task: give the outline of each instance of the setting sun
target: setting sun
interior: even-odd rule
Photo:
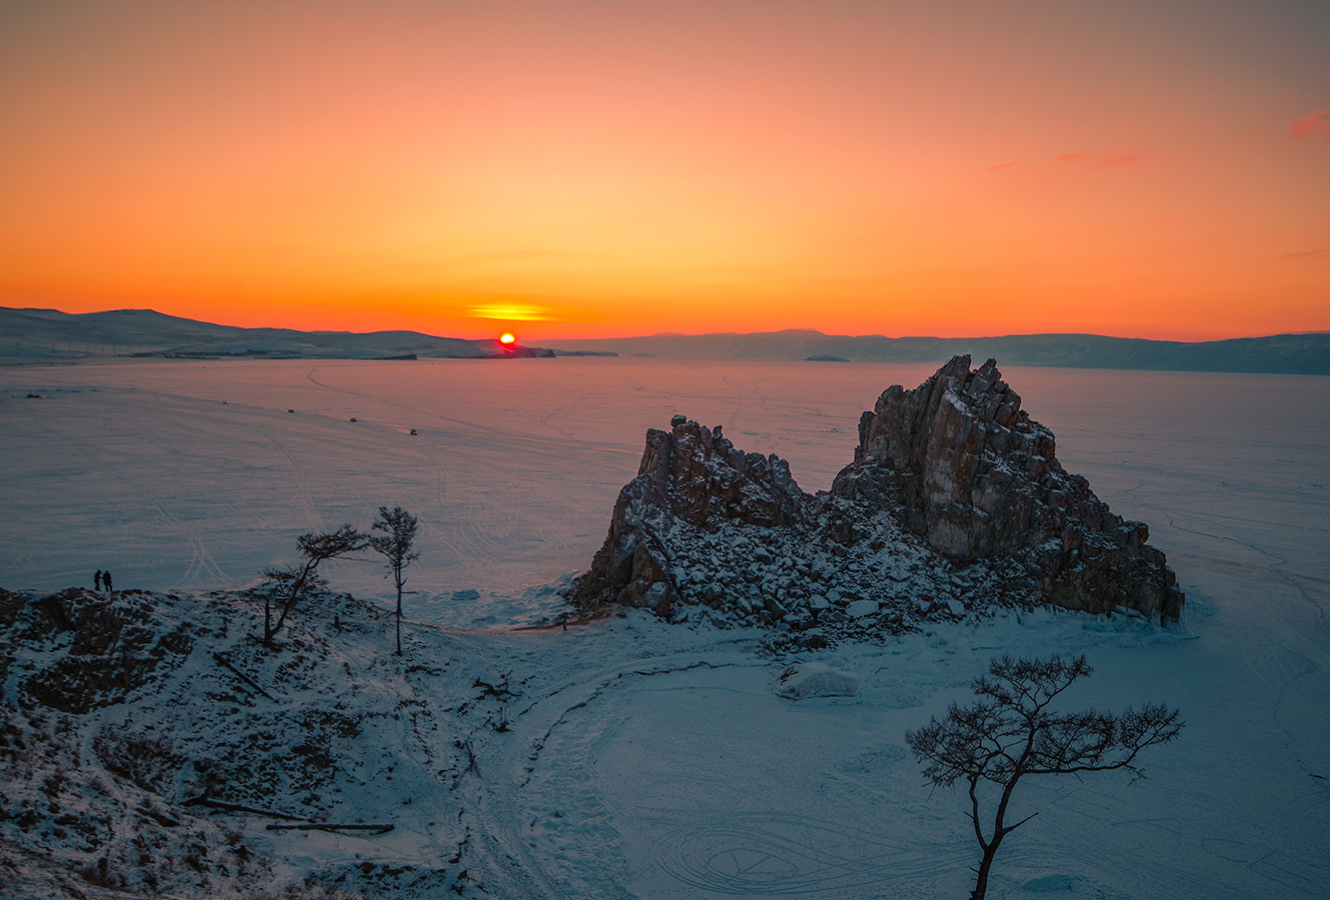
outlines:
[[[512,3],[248,4],[135,0],[112,4],[11,0],[0,5],[0,197],[0,305],[82,312],[130,307],[239,326],[370,331],[399,329],[489,341],[495,325],[521,325],[528,345],[569,338],[795,329],[857,334],[956,336],[1078,332],[1187,341],[1330,329],[1329,114],[1323,55],[1330,5],[1289,1],[1219,5],[1190,0],[1127,7],[1037,0],[996,14],[979,4],[701,2],[650,4],[516,0]]]
[[[511,333],[504,333],[499,338],[500,343],[506,345],[511,345],[515,343],[515,336]]]

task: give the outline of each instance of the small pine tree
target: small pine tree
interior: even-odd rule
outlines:
[[[1174,741],[1183,726],[1178,710],[1159,704],[1117,714],[1089,710],[1056,714],[1047,709],[1054,699],[1075,681],[1093,673],[1084,655],[1072,658],[1057,656],[1045,660],[1003,657],[990,661],[988,674],[975,680],[971,689],[980,699],[964,709],[953,703],[943,721],[932,718],[928,726],[906,734],[906,740],[918,760],[929,763],[923,774],[932,784],[949,787],[963,781],[968,786],[972,827],[983,854],[970,900],[984,900],[991,866],[1003,838],[1034,815],[1007,826],[1006,819],[1013,791],[1021,777],[1127,769],[1141,776],[1136,757],[1145,748]],[[981,817],[981,787],[986,782],[1000,789],[990,832],[986,838]]]
[[[368,538],[370,548],[387,558],[386,566],[389,570],[385,577],[392,576],[396,589],[397,598],[396,611],[396,655],[402,656],[401,629],[403,588],[406,582],[403,571],[419,555],[412,550],[419,520],[400,507],[394,507],[390,512],[385,506],[378,509],[378,518],[371,524],[371,530],[384,532],[383,536],[375,535]]]

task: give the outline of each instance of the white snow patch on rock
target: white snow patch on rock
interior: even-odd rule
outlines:
[[[853,618],[859,618],[878,613],[879,605],[876,600],[868,600],[866,599],[853,601],[846,606],[845,610],[848,615]]]

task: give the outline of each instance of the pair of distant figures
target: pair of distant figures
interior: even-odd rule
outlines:
[[[109,592],[113,591],[112,574],[108,571],[96,570],[94,578],[96,591],[104,589]]]

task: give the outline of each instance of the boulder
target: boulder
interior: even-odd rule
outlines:
[[[790,666],[786,669],[773,687],[773,691],[779,696],[796,701],[818,697],[852,697],[858,692],[859,680],[854,676],[837,670],[823,662],[801,662]]]

